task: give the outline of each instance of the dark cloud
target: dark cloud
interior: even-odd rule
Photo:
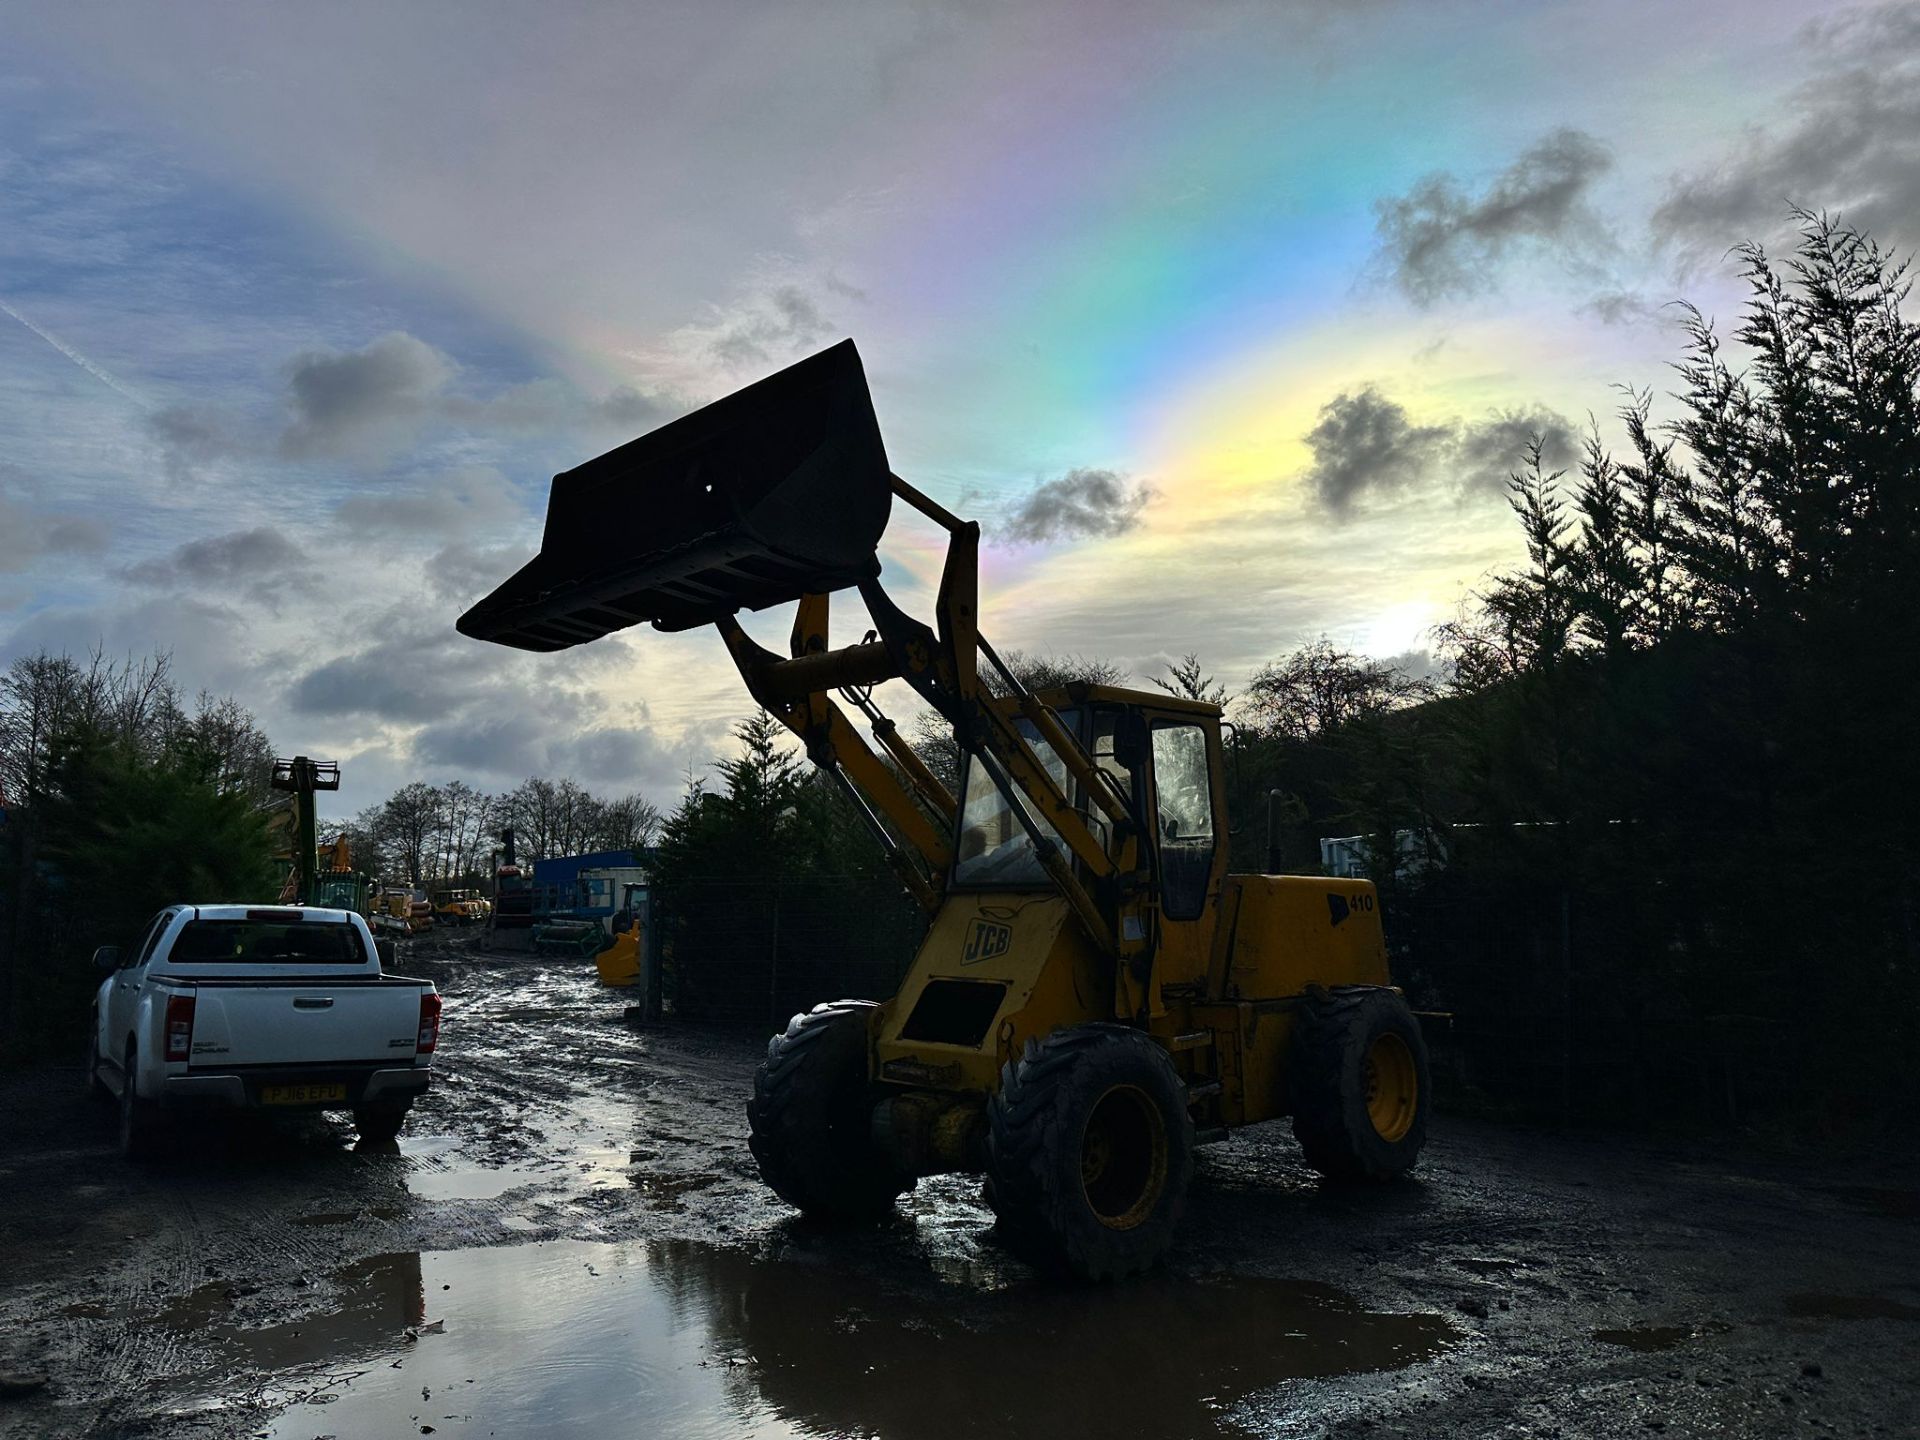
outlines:
[[[1118,536],[1134,529],[1153,492],[1147,485],[1130,485],[1124,476],[1112,470],[1079,468],[1053,479],[1041,482],[1011,508],[999,527],[1001,536],[1014,543],[1031,544],[1068,539]]]
[[[106,551],[110,534],[103,521],[86,517],[54,517],[45,533],[44,546],[46,551],[56,554],[100,554]]]
[[[423,414],[457,372],[453,362],[432,346],[404,332],[390,332],[360,350],[347,352],[308,352],[295,357],[287,367],[287,398],[293,419],[281,439],[281,448],[289,457],[299,459],[347,453]]]
[[[162,557],[127,567],[121,572],[128,581],[148,587],[243,594],[250,601],[272,605],[285,594],[311,592],[319,577],[308,553],[272,527],[259,527],[187,542]]]
[[[1675,177],[1651,222],[1656,237],[1691,262],[1716,258],[1740,241],[1777,236],[1791,206],[1839,211],[1849,223],[1904,246],[1920,244],[1920,63],[1920,5],[1904,3],[1857,11],[1809,27],[1804,36],[1814,72],[1781,109],[1779,120],[1749,130],[1743,141],[1709,169]]]
[[[177,478],[190,474],[199,467],[220,460],[247,454],[255,448],[228,418],[216,411],[197,406],[170,406],[149,413],[144,419],[147,430],[159,444],[169,472]]]
[[[442,766],[468,774],[483,773],[507,776],[544,773],[548,728],[540,719],[526,714],[508,713],[472,717],[429,725],[415,737],[411,752],[423,764]]]
[[[1587,261],[1612,245],[1610,229],[1588,201],[1592,186],[1612,165],[1610,153],[1600,141],[1576,129],[1562,127],[1531,146],[1475,196],[1450,174],[1438,171],[1421,178],[1406,195],[1376,201],[1377,265],[1410,298],[1420,305],[1487,289],[1497,266],[1523,245],[1547,249],[1564,260]]]
[[[417,723],[441,720],[487,695],[498,683],[497,662],[473,643],[453,640],[450,625],[444,630],[397,625],[389,633],[378,634],[358,650],[326,662],[298,678],[289,689],[288,702],[294,713],[316,716],[362,716],[383,721]]]
[[[678,785],[684,764],[646,727],[594,726],[571,696],[550,694],[507,701],[504,695],[469,713],[445,718],[424,728],[412,739],[412,754],[421,765],[443,767],[493,783],[509,783],[528,775],[567,776],[599,790],[671,793]]]
[[[528,560],[528,547],[523,539],[505,545],[485,548],[457,543],[435,552],[425,565],[425,580],[437,599],[461,611],[494,588]]]
[[[1552,410],[1538,407],[1531,409],[1508,409],[1460,426],[1450,465],[1463,489],[1504,492],[1510,475],[1522,465],[1528,444],[1537,437],[1542,443],[1543,462],[1551,469],[1571,467],[1578,460],[1579,438],[1571,421]]]
[[[21,572],[46,556],[100,554],[108,547],[109,531],[100,520],[47,509],[37,500],[38,487],[17,469],[0,463],[0,574]]]
[[[109,536],[106,527],[98,521],[79,517],[49,516],[12,504],[0,496],[0,573],[18,573],[45,556],[99,554],[106,550]]]
[[[1319,500],[1331,510],[1343,513],[1360,494],[1399,491],[1417,487],[1434,472],[1451,451],[1456,437],[1450,426],[1417,426],[1411,423],[1404,408],[1369,386],[1356,393],[1341,393],[1323,407],[1317,424],[1303,437],[1316,458],[1307,478]]]
[[[396,330],[354,351],[305,351],[287,362],[282,402],[289,418],[277,435],[240,415],[195,405],[166,406],[147,415],[144,426],[159,445],[169,472],[179,477],[216,461],[376,459],[409,440],[423,427],[438,425],[474,432],[611,430],[630,435],[650,430],[681,413],[684,407],[623,385],[600,397],[588,396],[564,381],[546,377],[478,396],[456,389],[462,370],[450,357],[419,338]]]
[[[1482,419],[1415,425],[1402,405],[1369,386],[1357,392],[1342,392],[1322,408],[1317,424],[1303,438],[1315,456],[1306,481],[1320,503],[1338,516],[1349,512],[1361,498],[1421,491],[1446,491],[1465,498],[1475,493],[1503,489],[1508,475],[1521,463],[1527,443],[1537,435],[1543,440],[1546,463],[1555,467],[1571,463],[1577,453],[1574,429],[1565,417],[1541,407],[1493,412]]]
[[[1637,292],[1618,290],[1598,294],[1578,308],[1581,313],[1589,315],[1610,326],[1632,326],[1658,323],[1661,317],[1661,309]]]

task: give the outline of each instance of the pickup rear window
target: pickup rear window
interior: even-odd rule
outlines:
[[[174,942],[167,959],[174,964],[365,964],[369,959],[352,924],[300,922],[286,923],[247,919],[198,919],[188,922]]]

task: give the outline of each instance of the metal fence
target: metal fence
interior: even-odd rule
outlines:
[[[1779,964],[1744,946],[1736,958],[1665,929],[1630,897],[1550,890],[1527,894],[1411,898],[1384,908],[1395,973],[1417,1008],[1447,1016],[1427,1023],[1441,1093],[1457,1107],[1484,1108],[1550,1122],[1655,1125],[1671,1120],[1706,1123],[1747,1120],[1753,1112],[1804,1101],[1819,1057],[1809,1053],[1809,1029],[1796,1024]]]
[[[1804,906],[1749,899],[1745,916],[1729,896],[1696,907],[1626,884],[1592,880],[1585,887],[1451,885],[1382,896],[1395,979],[1425,1013],[1440,1097],[1445,1105],[1546,1122],[1635,1126],[1745,1122],[1771,1109],[1842,1115],[1874,1105],[1876,1057],[1920,1044],[1920,986],[1910,940],[1895,944],[1892,913],[1851,937],[1800,934]],[[715,879],[683,881],[658,898],[662,993],[669,1016],[773,1029],[818,1002],[845,997],[884,998],[895,992],[925,932],[926,918],[906,897],[862,876],[780,882]]]

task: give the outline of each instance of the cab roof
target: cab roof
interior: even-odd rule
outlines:
[[[1084,682],[1071,682],[1067,685],[1035,691],[1036,697],[1055,708],[1092,702],[1205,716],[1220,717],[1223,712],[1218,704],[1181,697],[1155,690],[1144,691]]]

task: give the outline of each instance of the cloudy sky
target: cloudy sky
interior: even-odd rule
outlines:
[[[705,766],[746,704],[715,636],[633,631],[549,658],[519,655],[456,637],[452,619],[535,549],[550,475],[847,334],[862,347],[894,468],[987,526],[985,625],[1002,646],[1116,656],[1145,674],[1190,649],[1227,681],[1320,632],[1380,655],[1408,650],[1518,544],[1499,487],[1525,435],[1608,421],[1618,383],[1662,385],[1676,295],[1726,317],[1739,300],[1722,257],[1736,241],[1776,236],[1787,204],[1834,207],[1902,248],[1920,238],[1920,5],[1859,8],[1758,0],[1645,3],[1021,0],[1005,3],[414,4],[10,6],[0,18],[0,661],[39,648],[169,649],[186,686],[235,693],[283,747],[342,760],[352,806],[413,777],[503,786],[539,772],[670,800],[687,765]],[[914,597],[936,562],[934,539],[897,514],[887,574]]]

